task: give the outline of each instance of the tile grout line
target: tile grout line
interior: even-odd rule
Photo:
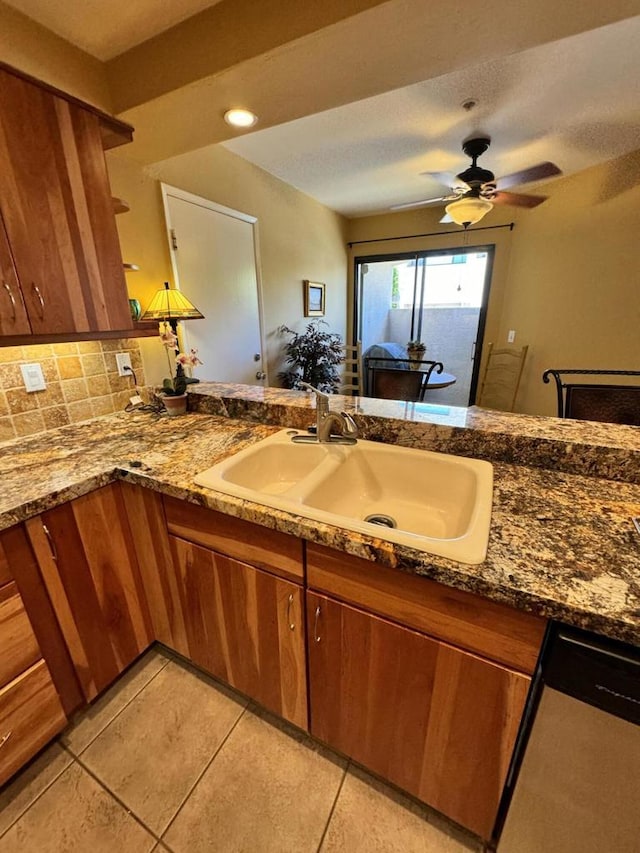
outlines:
[[[164,669],[171,661],[165,658],[165,663],[153,674],[149,680],[145,683],[105,725],[82,749],[79,753],[75,753],[71,748],[61,740],[58,740],[65,750],[75,758],[80,758],[89,748],[124,711],[131,703],[135,699],[139,696]],[[117,682],[113,686],[114,688],[117,684]]]
[[[340,795],[349,769],[351,765],[350,760],[347,760],[342,778],[339,785],[324,828],[316,853],[320,853],[326,836]]]
[[[209,768],[222,749],[233,732],[247,711],[250,703],[248,701],[242,711],[224,738],[190,788],[167,825],[162,832],[159,839],[165,846],[167,843],[163,840],[164,838],[198,785]],[[167,845],[167,849],[170,849]]]
[[[125,812],[135,820],[147,833],[151,835],[156,842],[156,846],[161,839],[156,832],[153,831],[119,796],[112,791],[102,779],[79,758],[76,757],[75,761],[103,790],[123,808]]]
[[[65,749],[63,744],[59,743],[61,748],[71,759],[68,765],[61,769],[49,783],[43,788],[2,832],[0,832],[0,840],[4,837],[7,832],[19,821],[52,786],[64,773],[72,767],[76,760],[75,756]]]

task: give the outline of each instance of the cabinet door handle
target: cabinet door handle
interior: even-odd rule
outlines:
[[[317,606],[315,611],[314,630],[314,641],[317,643],[321,642],[321,638],[318,632],[318,627],[319,619],[321,612],[321,607]]]
[[[10,731],[4,735],[0,738],[0,748],[2,748],[10,738],[12,735],[12,731]]]
[[[295,630],[295,624],[292,620],[291,615],[292,608],[294,601],[294,595],[290,594],[288,597],[287,612],[287,621],[289,625],[289,629],[292,631]]]
[[[54,541],[49,530],[47,526],[43,522],[42,526],[45,534],[47,538],[52,558],[56,563],[58,559],[57,552]]]
[[[11,289],[10,285],[5,281],[3,281],[3,285],[8,294],[12,307],[12,323],[17,319],[16,306],[16,302]]]
[[[40,291],[39,287],[32,282],[32,289],[36,295],[40,303],[40,318],[44,320],[45,306],[45,301]]]

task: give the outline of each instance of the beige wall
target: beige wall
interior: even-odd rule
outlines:
[[[299,329],[304,327],[302,295],[302,279],[324,281],[327,286],[326,320],[332,330],[344,335],[346,327],[346,220],[314,200],[223,148],[212,147],[164,161],[144,170],[126,158],[126,152],[112,152],[107,156],[113,192],[129,201],[132,211],[117,218],[124,259],[140,265],[141,271],[128,276],[130,295],[139,298],[144,308],[163,281],[172,279],[159,184],[164,182],[257,217],[264,307],[264,326],[267,361],[271,384],[277,384],[277,372],[280,368],[282,338],[275,333],[281,323]],[[153,339],[141,343],[149,381],[155,381],[163,375],[164,364],[155,351],[161,349]]]
[[[482,223],[492,225],[513,220],[516,224],[514,231],[477,231],[437,237],[355,246],[350,252],[360,255],[425,248],[445,248],[476,243],[478,238],[496,243],[496,259],[484,341],[507,345],[508,330],[516,330],[516,344],[530,346],[516,409],[525,413],[552,415],[556,412],[555,395],[552,386],[542,384],[541,375],[547,367],[595,369],[640,369],[640,301],[637,294],[640,277],[640,254],[635,245],[640,224],[640,151],[636,153],[543,186],[538,190],[550,198],[536,209],[495,208]],[[388,236],[445,230],[437,223],[442,212],[440,207],[352,220],[349,224],[349,240],[373,239]]]
[[[517,228],[514,232],[510,271],[499,326],[498,339],[505,343],[508,329],[516,330],[517,342],[530,344],[518,406],[519,411],[538,414],[555,414],[556,408],[552,386],[542,384],[541,377],[546,368],[617,369],[640,369],[640,300],[637,293],[640,276],[640,254],[636,243],[640,226],[640,152],[550,184],[544,188],[550,199],[535,210],[519,213]]]
[[[105,66],[99,61],[0,1],[0,60],[109,112],[112,107]]]

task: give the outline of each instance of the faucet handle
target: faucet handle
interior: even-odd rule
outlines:
[[[301,387],[314,393],[320,398],[324,398],[328,400],[328,395],[318,389],[307,382],[302,381],[299,383]]]
[[[343,434],[347,436],[358,437],[358,427],[355,421],[352,416],[348,413],[343,411],[341,414],[343,421]]]

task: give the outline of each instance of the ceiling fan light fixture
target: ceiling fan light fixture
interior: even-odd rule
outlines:
[[[445,209],[447,213],[455,223],[461,225],[465,228],[481,220],[494,207],[491,202],[481,198],[469,197],[463,197],[447,205]]]

